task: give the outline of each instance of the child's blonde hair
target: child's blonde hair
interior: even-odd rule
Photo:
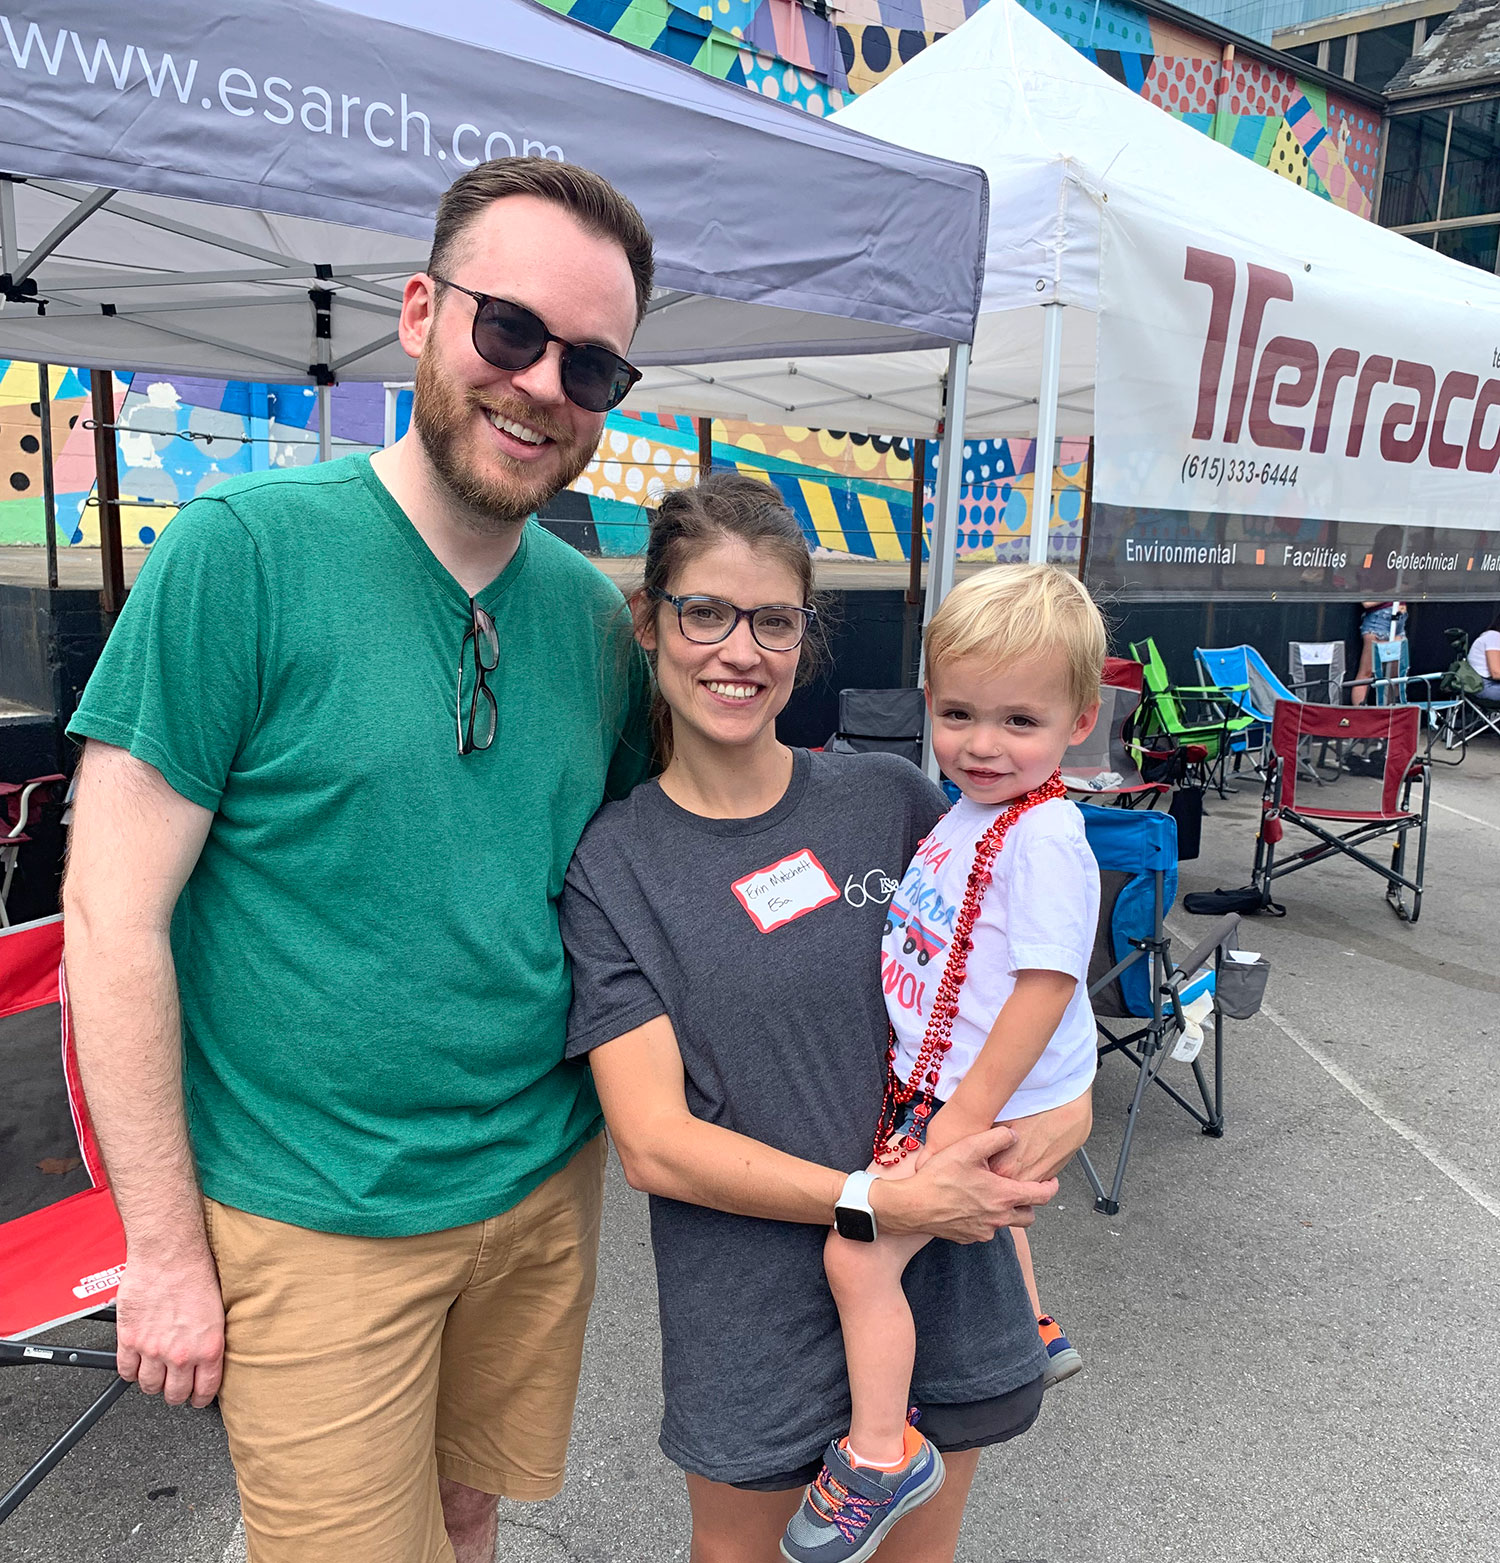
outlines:
[[[964,580],[945,598],[926,630],[924,650],[928,681],[947,664],[960,659],[979,658],[998,671],[1036,653],[1060,655],[1065,659],[1069,694],[1078,713],[1097,702],[1108,638],[1101,614],[1083,584],[1065,571],[1053,565],[997,566]]]

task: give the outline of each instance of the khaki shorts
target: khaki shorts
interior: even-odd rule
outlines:
[[[605,1154],[602,1134],[513,1209],[483,1222],[413,1237],[375,1238],[329,1234],[287,1225],[206,1200],[206,1225],[226,1304],[226,1355],[220,1403],[238,1478],[250,1563],[453,1563],[439,1500],[438,1476],[514,1500],[545,1500],[561,1488],[588,1311],[594,1291]]]

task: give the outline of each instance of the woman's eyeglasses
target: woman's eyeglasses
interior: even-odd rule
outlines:
[[[476,301],[471,341],[478,356],[494,366],[514,373],[533,366],[543,357],[550,342],[558,342],[562,348],[560,371],[562,390],[578,406],[593,413],[605,413],[618,406],[643,373],[613,351],[595,344],[573,344],[549,332],[544,322],[533,312],[516,303],[475,291],[429,272],[435,282],[465,294]]]
[[[728,639],[742,619],[748,620],[753,638],[764,649],[777,652],[790,651],[799,646],[817,616],[815,610],[787,605],[766,605],[748,609],[739,608],[727,601],[704,595],[675,596],[651,587],[647,593],[652,599],[672,606],[676,611],[680,630],[685,638],[697,644],[715,644]]]
[[[458,671],[457,714],[457,742],[459,756],[488,749],[494,741],[498,725],[498,711],[495,697],[488,684],[486,675],[495,671],[499,658],[498,637],[493,617],[470,598],[471,624],[463,639]]]

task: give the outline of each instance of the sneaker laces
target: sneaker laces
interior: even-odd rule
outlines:
[[[847,1543],[853,1543],[870,1524],[875,1506],[873,1501],[849,1490],[836,1480],[825,1463],[808,1494],[808,1502],[824,1521],[835,1526]]]

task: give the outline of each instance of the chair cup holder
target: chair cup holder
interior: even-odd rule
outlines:
[[[1218,964],[1215,979],[1216,1006],[1224,1016],[1237,1020],[1247,1020],[1260,1012],[1270,971],[1270,962],[1262,958],[1251,964],[1223,958]]]

